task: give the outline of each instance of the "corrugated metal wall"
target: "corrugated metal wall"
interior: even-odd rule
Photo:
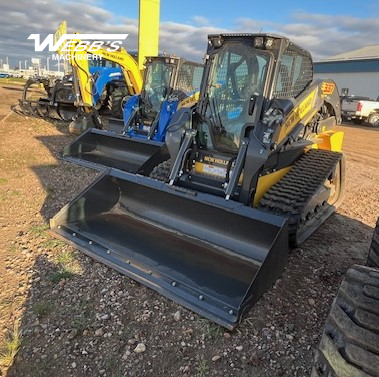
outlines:
[[[348,88],[350,94],[365,96],[370,97],[376,99],[379,95],[379,72],[357,72],[345,73],[332,72],[328,73],[315,73],[313,78],[329,78],[335,81],[341,94],[342,88]]]

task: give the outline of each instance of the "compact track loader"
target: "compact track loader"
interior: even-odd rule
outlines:
[[[344,160],[341,150],[343,134],[331,130],[340,120],[339,96],[335,83],[330,80],[313,80],[313,66],[310,54],[284,37],[268,34],[218,34],[209,36],[199,101],[195,108],[184,108],[176,112],[167,131],[166,138],[170,159],[157,165],[148,177],[112,169],[106,172],[56,215],[50,223],[54,232],[91,256],[229,329],[234,328],[243,316],[280,275],[286,264],[289,246],[298,246],[319,227],[340,203],[344,187]]]
[[[108,166],[131,172],[147,174],[151,171],[143,164],[152,157],[157,157],[149,162],[149,166],[153,167],[169,157],[167,149],[164,144],[167,127],[173,115],[180,107],[193,105],[198,98],[203,69],[204,65],[173,56],[146,57],[144,80],[141,94],[133,96],[125,103],[123,113],[124,125],[123,129],[117,132],[111,132],[92,128],[80,136],[63,150],[62,158],[73,163],[101,170]]]

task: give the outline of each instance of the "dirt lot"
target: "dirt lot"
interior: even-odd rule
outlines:
[[[235,332],[229,332],[172,302],[149,289],[88,258],[47,233],[48,221],[59,209],[95,178],[96,173],[57,160],[58,152],[72,140],[65,126],[10,113],[10,106],[20,97],[20,87],[8,85],[0,89],[0,261],[0,376],[163,376],[309,376],[313,357],[329,307],[344,273],[354,263],[364,263],[373,227],[379,212],[379,170],[377,166],[379,145],[379,129],[346,125],[338,127],[345,132],[345,148],[347,163],[347,189],[343,206],[300,249],[292,252],[285,273],[250,312]]]

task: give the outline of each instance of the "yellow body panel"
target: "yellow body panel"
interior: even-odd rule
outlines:
[[[253,206],[256,207],[259,203],[265,193],[276,183],[285,175],[287,174],[291,167],[292,166],[289,166],[267,175],[261,176],[258,180],[256,193],[254,197],[254,201]]]
[[[286,175],[292,166],[289,166],[267,175],[262,176],[258,179],[257,190],[256,194],[255,194],[253,206],[256,207],[259,203],[264,194],[276,183],[285,175]],[[222,180],[225,178],[227,167],[225,164],[223,167],[221,161],[217,160],[218,165],[214,165],[201,162],[195,162],[194,170],[198,173],[206,175],[210,177],[216,178],[216,177]],[[239,180],[239,184],[242,184],[243,176],[243,172],[242,172]]]
[[[339,152],[342,150],[342,146],[343,142],[344,132],[340,131],[334,131],[330,130],[317,135],[318,142],[312,146],[312,148],[317,149],[329,150],[335,152]]]
[[[306,120],[304,119],[305,124],[312,118],[317,111],[317,109],[312,110],[317,91],[318,89],[316,88],[301,102],[299,104],[296,108],[294,108],[282,126],[279,134],[278,141],[279,142],[284,139],[301,120],[306,117]]]
[[[142,71],[146,56],[157,56],[158,54],[159,33],[160,13],[160,0],[139,0],[139,23],[138,46],[138,65],[140,70]]]

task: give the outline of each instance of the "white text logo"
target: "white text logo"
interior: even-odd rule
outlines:
[[[31,34],[27,39],[34,39],[35,43],[35,51],[38,52],[42,51],[48,46],[48,51],[57,51],[61,52],[76,51],[83,51],[94,52],[98,51],[102,48],[105,47],[108,52],[112,52],[117,50],[129,34],[64,34],[54,43],[54,34],[49,34],[41,43],[39,34]]]

